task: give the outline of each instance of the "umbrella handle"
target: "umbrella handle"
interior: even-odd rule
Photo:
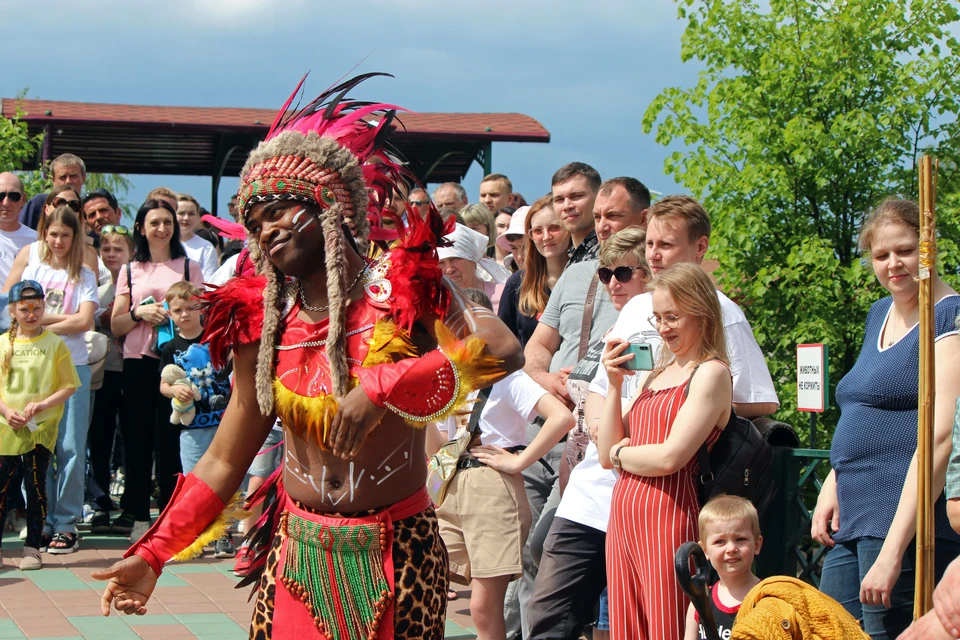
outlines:
[[[720,640],[710,604],[708,585],[710,566],[702,549],[696,542],[687,542],[680,546],[675,555],[675,571],[678,582],[683,592],[690,598],[707,634],[707,640]],[[695,571],[691,572],[691,557]]]

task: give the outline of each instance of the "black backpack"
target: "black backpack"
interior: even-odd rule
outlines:
[[[750,500],[761,515],[772,501],[776,493],[776,483],[772,476],[773,450],[766,438],[749,419],[738,417],[732,406],[728,422],[710,452],[705,444],[698,449],[697,455],[700,465],[700,473],[697,479],[697,489],[701,506],[705,505],[712,497],[723,494],[740,496]],[[696,371],[695,369],[687,383],[685,394],[689,391],[689,383]]]

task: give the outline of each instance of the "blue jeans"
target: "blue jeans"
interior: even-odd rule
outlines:
[[[828,553],[824,562],[820,586],[821,591],[837,600],[848,612],[863,623],[864,631],[875,640],[894,640],[912,623],[915,577],[916,547],[911,543],[904,555],[900,574],[891,593],[891,608],[863,605],[860,601],[860,589],[862,581],[878,557],[884,541],[876,538],[862,538],[844,543],[839,543]],[[937,539],[935,545],[935,581],[939,582],[948,564],[960,554],[960,544],[952,541]]]
[[[605,588],[599,599],[599,614],[597,623],[595,628],[600,631],[610,631],[609,608],[608,590]]]
[[[217,431],[217,426],[212,427],[194,428],[183,429],[180,433],[180,457],[183,474],[190,473],[209,447]],[[159,425],[161,429],[167,425]]]
[[[86,445],[90,422],[91,394],[90,386],[91,374],[89,365],[80,365],[75,367],[82,386],[65,402],[63,416],[58,426],[58,433],[53,459],[48,467],[46,485],[48,506],[45,529],[47,533],[61,532],[75,534],[82,510],[86,464]]]

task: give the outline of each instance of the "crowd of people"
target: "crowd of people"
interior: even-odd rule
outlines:
[[[720,578],[710,595],[719,638],[729,638],[738,608],[759,581],[750,568],[763,543],[757,511],[748,500],[726,495],[702,505],[697,495],[698,448],[715,443],[732,414],[753,419],[775,413],[780,400],[745,311],[716,287],[701,265],[712,238],[709,214],[695,199],[677,194],[652,202],[649,190],[632,176],[606,179],[586,163],[572,162],[556,170],[548,192],[528,205],[502,173],[484,177],[475,203],[458,183],[390,192],[383,200],[382,230],[437,216],[448,222],[436,263],[462,308],[460,323],[500,340],[503,376],[472,391],[473,409],[425,419],[361,376],[359,385],[375,403],[425,427],[385,437],[375,458],[355,457],[363,440],[339,440],[338,418],[325,422],[304,400],[315,383],[301,375],[322,350],[332,373],[323,388],[340,386],[330,345],[296,336],[335,315],[335,300],[318,307],[307,276],[296,276],[307,257],[282,258],[288,226],[304,232],[303,210],[239,194],[230,201],[230,215],[258,239],[281,228],[261,253],[219,235],[195,197],[157,187],[125,225],[116,198],[104,188],[84,192],[84,161],[68,153],[53,160],[51,192],[29,195],[15,173],[0,173],[0,267],[10,328],[0,339],[0,515],[25,540],[20,569],[40,569],[43,553],[69,554],[82,544],[77,525],[149,545],[152,506],[174,512],[188,474],[247,479],[248,497],[281,467],[293,506],[282,516],[306,526],[322,513],[363,517],[382,504],[404,505],[410,489],[380,484],[401,468],[420,469],[450,442],[465,442],[431,521],[397,507],[418,532],[419,558],[437,573],[420,588],[420,602],[435,607],[457,597],[458,584],[471,588],[470,611],[480,639],[577,638],[589,628],[595,638],[707,638],[707,633],[674,576],[674,553],[683,542],[699,541]],[[890,198],[868,216],[859,243],[887,296],[870,308],[860,357],[836,389],[841,416],[831,447],[831,472],[820,493],[810,535],[828,548],[821,586],[873,639],[896,638],[910,626],[913,611],[918,330],[919,212],[914,202]],[[936,303],[936,572],[939,608],[906,634],[924,638],[956,637],[960,617],[946,590],[959,581],[960,521],[960,433],[954,410],[960,391],[957,293],[939,279],[934,288]],[[205,290],[227,290],[255,268],[268,275],[261,301],[285,320],[282,337],[266,311],[247,344],[233,343],[231,362],[205,331]],[[239,531],[257,531],[257,513],[240,523],[230,520],[210,543],[217,557],[235,557],[239,576],[247,575],[265,550],[254,536],[237,549]],[[213,439],[229,406],[256,422],[249,466]],[[346,303],[348,324],[367,322],[349,302],[390,283],[344,253],[346,294],[360,281],[365,292]],[[410,576],[398,565],[395,622],[398,637],[435,637],[425,618],[402,635],[400,618],[418,619],[401,596]],[[343,221],[352,246],[372,261],[389,249],[387,242],[366,242],[357,219]],[[146,597],[120,596],[124,575],[117,569],[108,591],[128,613],[144,613]],[[319,464],[305,443],[315,432],[346,465]],[[278,631],[282,603],[260,597],[257,605],[278,615],[251,628]],[[268,291],[296,275],[295,294],[271,300]],[[309,593],[311,625],[325,615]],[[365,471],[376,465],[386,472],[362,486]],[[351,404],[347,393],[339,410],[363,413],[365,405]],[[285,528],[288,560],[299,534]],[[348,509],[321,510],[316,504],[336,505],[349,494]],[[283,586],[305,584],[284,572]],[[275,379],[263,379],[276,357]],[[228,481],[212,487],[222,499]]]

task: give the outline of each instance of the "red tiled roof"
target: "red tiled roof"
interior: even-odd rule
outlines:
[[[266,132],[276,114],[275,110],[242,108],[150,106],[0,98],[3,116],[9,118],[15,116],[18,106],[23,114],[21,118],[32,125],[43,124],[85,123],[93,125],[177,127],[256,132]],[[550,134],[539,122],[528,116],[517,113],[406,113],[399,116],[401,136],[418,137],[422,135],[448,137],[467,137],[474,140],[525,142],[549,142]]]

